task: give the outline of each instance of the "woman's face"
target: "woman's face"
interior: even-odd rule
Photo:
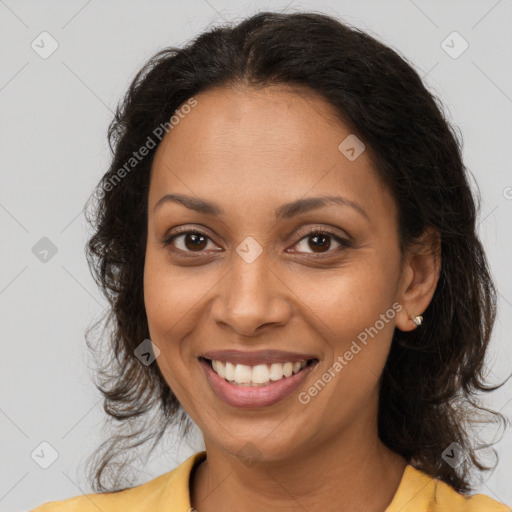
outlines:
[[[258,90],[247,88],[219,88],[196,95],[197,104],[162,139],[153,163],[148,205],[148,231],[144,278],[144,297],[151,339],[161,352],[156,362],[173,392],[205,436],[205,442],[235,455],[256,455],[262,460],[285,460],[344,435],[354,439],[375,435],[379,382],[397,320],[405,317],[405,308],[399,313],[404,274],[400,266],[396,203],[375,175],[369,155],[334,114],[329,104],[311,92],[298,92],[280,85]],[[183,196],[183,201],[162,198],[167,195]],[[311,201],[323,197],[337,197],[331,201]]]

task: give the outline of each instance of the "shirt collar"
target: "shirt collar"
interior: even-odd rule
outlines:
[[[392,501],[385,512],[414,512],[425,509],[430,502],[429,497],[435,494],[432,485],[434,488],[437,481],[408,464],[405,469],[396,492]],[[172,503],[173,508],[167,512],[189,512],[191,508],[190,495],[190,479],[193,469],[206,458],[206,451],[200,451],[191,456],[175,469],[169,473],[169,477],[161,496],[161,502],[167,506]]]
[[[468,497],[458,493],[446,483],[427,474],[409,464],[405,468],[397,489],[391,502],[384,512],[409,512],[445,510],[443,504],[447,504],[454,509],[466,510],[466,504]],[[193,512],[190,501],[190,479],[193,469],[206,458],[206,451],[200,451],[191,456],[175,469],[163,477],[167,477],[167,481],[158,498],[158,503],[151,507],[154,512]],[[501,512],[510,512],[509,508],[502,504],[491,500],[486,495],[476,495],[471,498],[475,510],[481,510]]]
[[[432,497],[435,497],[436,488],[438,481],[408,464],[406,466],[399,484],[394,496],[391,502],[384,512],[416,512],[420,510],[429,510],[432,503]]]
[[[203,461],[206,457],[206,451],[200,451],[191,456],[175,469],[169,473],[169,477],[160,497],[161,506],[156,508],[155,512],[160,510],[168,512],[190,512],[191,508],[190,499],[190,479],[193,469]]]

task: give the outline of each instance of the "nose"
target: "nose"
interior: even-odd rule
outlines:
[[[219,290],[211,309],[211,314],[214,322],[223,329],[229,329],[243,337],[253,337],[258,335],[267,328],[284,326],[288,323],[292,315],[292,306],[290,298],[294,295],[282,278],[269,265],[267,258],[262,253],[255,261],[248,263],[236,254],[234,262],[229,271],[219,283]]]

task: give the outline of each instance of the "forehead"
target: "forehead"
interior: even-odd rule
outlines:
[[[339,193],[357,202],[367,202],[372,199],[380,213],[390,212],[389,198],[376,174],[368,151],[364,151],[354,160],[349,160],[338,147],[349,137],[353,137],[350,128],[339,119],[333,107],[322,97],[309,89],[281,85],[256,89],[246,86],[214,88],[194,96],[197,104],[175,124],[159,145],[153,162],[149,203],[154,204],[163,193],[178,192],[205,197],[215,196],[233,203],[239,196],[254,203],[283,202],[311,195]]]
[[[193,146],[200,154],[208,152],[209,157],[216,153],[233,154],[249,149],[267,154],[264,148],[272,149],[273,154],[297,149],[302,150],[321,144],[324,148],[348,130],[338,118],[332,106],[318,94],[308,88],[283,85],[276,85],[257,88],[241,85],[227,87],[216,87],[194,96],[197,104],[190,112],[183,116],[164,139],[162,146],[179,150],[180,147]],[[332,138],[325,136],[332,133]]]

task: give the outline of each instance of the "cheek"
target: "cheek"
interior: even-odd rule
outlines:
[[[340,301],[331,304],[328,318],[324,315],[323,319],[328,328],[320,326],[316,329],[324,333],[325,360],[315,380],[302,390],[301,403],[307,402],[311,407],[310,411],[317,411],[321,418],[321,428],[325,435],[331,435],[339,431],[340,426],[347,426],[358,417],[369,415],[377,403],[379,380],[386,362],[394,330],[394,319],[395,311],[391,308],[379,307],[377,303],[370,303],[368,299],[361,302],[353,300],[346,302]],[[384,315],[385,320],[381,319],[380,314]]]
[[[144,272],[144,298],[146,314],[149,328],[150,338],[160,351],[156,362],[166,382],[179,401],[184,406],[188,405],[188,394],[184,383],[190,368],[192,358],[187,344],[180,342],[190,329],[190,325],[193,321],[193,306],[196,294],[189,291],[194,289],[177,283],[178,276],[173,273],[171,265],[159,254],[151,251],[147,251]]]
[[[147,251],[144,273],[144,302],[150,331],[157,341],[164,343],[169,339],[179,338],[185,326],[194,315],[194,306],[199,303],[204,290],[198,277],[194,277],[193,273],[180,272],[167,261],[164,254],[160,254],[155,251]]]
[[[192,307],[195,296],[189,291],[191,287],[178,285],[170,265],[149,250],[146,255],[144,274],[144,301],[149,330],[150,338],[160,351],[159,355],[156,361],[163,375],[170,386],[175,392],[179,391],[176,387],[181,380],[178,375],[185,372],[187,355],[183,353],[184,344],[180,343],[192,319]]]
[[[324,326],[325,335],[330,338],[345,340],[350,337],[355,337],[366,328],[374,324],[386,311],[390,309],[394,300],[395,278],[394,269],[385,265],[383,261],[371,255],[364,257],[359,255],[350,261],[346,261],[342,268],[322,274],[317,274],[309,278],[305,276],[295,282],[296,290],[301,290],[298,294],[308,309],[314,313],[318,320],[318,324]]]
[[[381,261],[361,258],[357,263],[353,262],[336,274],[331,274],[303,284],[304,290],[303,298],[308,310],[312,311],[311,321],[315,324],[313,329],[322,336],[326,354],[326,361],[323,372],[336,363],[332,370],[337,376],[332,379],[331,392],[326,393],[337,402],[360,400],[374,388],[385,364],[394,330],[396,312],[393,308],[394,296],[393,269],[387,270]]]
[[[187,390],[183,388],[183,383],[188,381],[189,392],[195,381],[190,376],[201,371],[196,355],[197,345],[190,341],[188,335],[197,331],[202,322],[204,313],[201,309],[205,299],[205,293],[214,288],[219,279],[213,272],[197,267],[190,268],[174,266],[169,262],[165,251],[147,249],[144,272],[144,295],[145,307],[151,340],[160,349],[160,354],[156,361],[165,379],[180,401],[188,403]]]

